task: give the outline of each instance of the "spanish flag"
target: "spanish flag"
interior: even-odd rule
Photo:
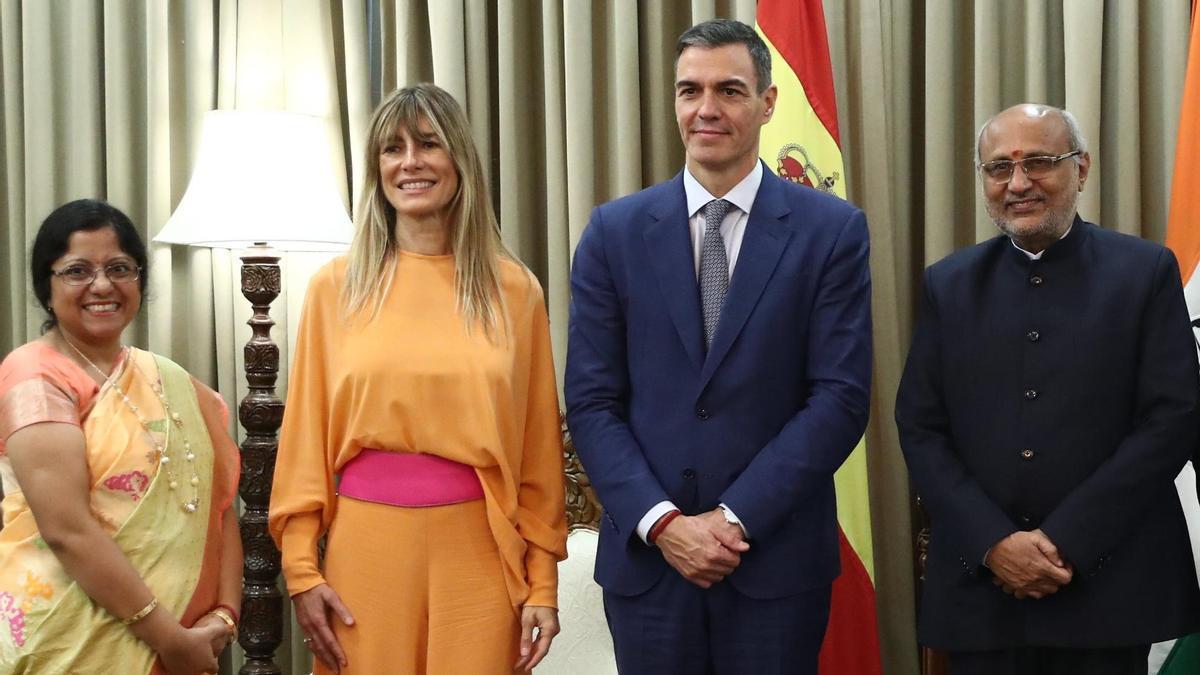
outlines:
[[[758,0],[756,24],[771,51],[773,79],[780,91],[771,122],[762,129],[760,145],[761,158],[781,177],[845,198],[844,168],[840,146],[832,72],[821,0]],[[819,659],[821,675],[881,675],[865,448],[865,440],[858,445],[835,476],[841,537],[841,574],[834,582],[830,620]]]
[[[1183,279],[1185,296],[1194,328],[1200,320],[1200,211],[1200,17],[1200,1],[1193,0],[1190,45],[1178,134],[1166,242],[1177,258]],[[1155,645],[1150,655],[1149,672],[1155,675],[1193,675],[1200,672],[1200,635],[1191,635],[1170,643]],[[1177,481],[1181,499],[1188,519],[1197,560],[1200,561],[1200,506],[1197,501],[1195,472],[1186,468]],[[1193,461],[1193,469],[1198,465],[1199,455]]]

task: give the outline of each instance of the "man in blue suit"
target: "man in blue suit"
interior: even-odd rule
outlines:
[[[770,52],[751,26],[719,19],[689,28],[677,43],[675,105],[687,166],[674,179],[596,208],[576,250],[572,275],[571,322],[565,387],[570,431],[604,509],[596,568],[621,673],[814,673],[828,617],[831,583],[840,570],[833,475],[860,438],[867,422],[871,364],[868,235],[863,212],[835,197],[779,179],[758,160],[760,128],[772,117],[777,91],[770,81]]]

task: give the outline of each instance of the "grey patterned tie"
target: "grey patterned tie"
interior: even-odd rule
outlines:
[[[725,246],[719,230],[722,221],[733,206],[731,202],[721,199],[714,199],[705,205],[705,229],[701,250],[699,280],[706,347],[710,345],[716,329],[729,284],[729,268]]]

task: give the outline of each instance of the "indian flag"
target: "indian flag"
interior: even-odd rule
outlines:
[[[762,129],[760,144],[761,158],[780,176],[845,198],[844,168],[840,146],[834,90],[826,30],[821,0],[758,0],[756,26],[771,51],[773,79],[780,92],[772,121]],[[879,675],[881,671],[874,583],[873,555],[864,439],[835,476],[841,534],[841,575],[834,581],[830,619],[820,657],[821,675]]]
[[[1200,31],[1197,13],[1200,8],[1200,0],[1193,0],[1190,46],[1178,135],[1166,243],[1177,257],[1183,279],[1185,295],[1194,328],[1200,321],[1200,274],[1197,269],[1200,258]],[[1191,635],[1175,641],[1154,645],[1149,659],[1149,673],[1159,675],[1194,675],[1200,672],[1200,635]],[[1197,500],[1195,460],[1192,466],[1185,467],[1176,482],[1188,520],[1197,567],[1200,572],[1200,505]]]

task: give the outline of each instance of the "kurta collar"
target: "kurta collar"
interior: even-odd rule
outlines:
[[[1082,242],[1086,238],[1087,223],[1076,213],[1074,220],[1065,235],[1059,240],[1048,247],[1037,258],[1032,258],[1028,252],[1018,247],[1009,238],[1011,253],[1024,263],[1060,260],[1070,255],[1077,250]]]

